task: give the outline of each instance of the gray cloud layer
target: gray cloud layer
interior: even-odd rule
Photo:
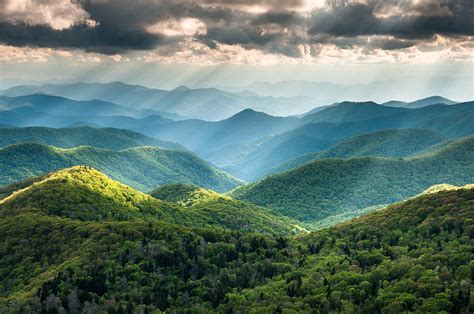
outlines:
[[[275,0],[264,1],[250,0],[188,0],[164,1],[94,0],[73,1],[73,7],[66,6],[66,17],[61,16],[65,10],[54,12],[60,26],[53,27],[45,22],[38,13],[64,4],[65,0],[34,0],[32,10],[40,10],[33,14],[22,12],[24,19],[13,18],[14,8],[10,15],[0,12],[0,43],[22,47],[26,46],[37,47],[74,48],[106,54],[122,53],[133,50],[150,50],[159,47],[172,47],[189,37],[214,49],[219,44],[238,45],[247,49],[251,48],[296,58],[301,56],[300,45],[331,44],[341,48],[362,47],[368,49],[378,48],[388,50],[406,48],[430,39],[436,34],[458,38],[474,35],[474,0],[428,0],[417,2],[402,0],[327,0],[324,6],[305,12],[304,7],[308,1],[298,0],[293,1]],[[206,32],[189,35],[166,35],[159,32],[150,32],[149,28],[161,22],[186,18],[196,19],[205,24]],[[15,0],[0,0],[0,11],[7,12],[6,8]],[[69,23],[62,20],[72,17],[76,19]],[[71,10],[77,10],[76,14],[72,14]]]

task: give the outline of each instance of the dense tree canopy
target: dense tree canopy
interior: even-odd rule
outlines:
[[[192,153],[183,150],[167,149],[154,146],[135,147],[119,151],[86,146],[82,146],[69,149],[65,149],[34,143],[20,143],[0,148],[0,184],[9,184],[33,176],[41,175],[56,170],[77,165],[87,165],[102,171],[114,179],[143,191],[149,191],[161,185],[180,182],[197,185],[218,191],[227,191],[239,185],[241,181],[217,169]]]
[[[287,216],[307,222],[311,222],[326,218],[332,215],[357,210],[376,205],[393,203],[415,195],[435,184],[444,183],[460,185],[474,182],[474,137],[469,137],[454,142],[439,150],[416,157],[402,159],[365,157],[342,159],[330,158],[315,161],[288,172],[268,177],[259,182],[238,188],[229,194],[233,197],[273,209]]]
[[[110,220],[93,221],[59,217],[50,213],[26,209],[13,211],[1,209],[0,234],[5,240],[0,247],[0,300],[4,310],[24,312],[91,311],[129,312],[133,310],[201,313],[216,312],[289,312],[293,311],[350,312],[472,312],[474,305],[470,292],[474,268],[472,252],[474,233],[474,188],[434,191],[339,226],[294,238],[275,237],[205,228],[188,228],[153,220],[147,221],[140,218],[124,221]]]

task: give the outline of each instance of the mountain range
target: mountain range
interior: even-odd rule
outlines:
[[[263,97],[253,93],[232,93],[213,88],[205,88],[191,89],[183,86],[169,91],[147,88],[142,86],[125,84],[120,82],[104,83],[79,83],[60,85],[55,84],[33,85],[25,85],[12,87],[2,92],[6,96],[17,97],[40,93],[50,95],[55,95],[81,101],[87,101],[98,100],[115,103],[128,108],[153,110],[172,114],[165,118],[180,118],[184,117],[215,121],[227,118],[246,108],[262,111],[277,115],[285,115],[294,114],[308,110],[314,106],[314,101],[307,97]]]
[[[317,103],[324,104],[339,102],[344,100],[361,101],[371,100],[377,102],[385,102],[390,101],[392,95],[398,95],[406,100],[412,99],[414,100],[424,98],[430,95],[441,95],[450,99],[469,100],[473,99],[472,88],[472,76],[468,77],[455,77],[433,76],[427,81],[424,77],[411,76],[398,79],[386,80],[382,79],[366,83],[354,84],[345,84],[329,82],[319,82],[300,80],[282,81],[278,82],[262,81],[255,82],[244,86],[219,86],[221,89],[233,92],[244,91],[252,92],[261,95],[279,97],[305,96],[310,97]]]
[[[389,204],[420,193],[432,185],[442,183],[461,185],[474,182],[474,137],[467,137],[451,143],[437,151],[408,158],[395,158],[357,157],[346,159],[330,158],[313,161],[290,171],[270,176],[258,182],[235,189],[229,193],[232,197],[270,208],[285,215],[309,223],[346,211],[358,210],[368,207],[383,204]]]
[[[259,141],[246,146],[240,150],[241,155],[233,155],[233,159],[223,159],[213,158],[215,154],[209,153],[201,155],[230,173],[245,180],[253,181],[275,172],[275,169],[295,159],[311,153],[316,154],[328,149],[342,141],[348,140],[352,137],[363,134],[384,130],[414,128],[430,130],[445,138],[457,138],[474,134],[474,125],[470,120],[474,113],[474,102],[468,102],[448,106],[444,105],[435,105],[414,109],[385,107],[374,103],[342,103],[299,119],[295,127],[287,131],[268,138],[263,138]],[[216,152],[226,156],[222,149]],[[307,161],[312,159],[303,159]]]
[[[148,191],[161,185],[173,183],[186,183],[193,184],[218,191],[227,191],[241,184],[240,181],[217,169],[188,151],[163,148],[155,146],[146,146],[134,147],[123,150],[113,150],[86,146],[82,146],[66,149],[34,143],[20,143],[7,146],[0,149],[0,184],[9,184],[32,176],[41,175],[52,171],[77,165],[86,165],[99,169],[113,178],[143,191]]]
[[[468,263],[472,258],[469,235],[472,230],[471,216],[474,193],[472,186],[459,187],[437,186],[414,198],[333,228],[296,237],[278,236],[231,230],[242,226],[225,217],[245,217],[247,226],[259,230],[260,225],[272,228],[290,222],[259,207],[247,212],[247,205],[198,188],[187,186],[164,187],[154,193],[160,200],[113,181],[94,169],[83,167],[74,167],[49,174],[26,184],[21,190],[13,191],[0,201],[0,235],[4,241],[0,249],[0,308],[4,310],[27,311],[127,311],[136,307],[146,311],[237,312],[260,311],[323,311],[327,309],[346,311],[350,308],[364,312],[417,310],[425,312],[458,310],[467,311],[469,304],[469,286],[463,283],[469,275]],[[198,207],[208,202],[219,204],[218,211],[201,211]],[[409,287],[399,290],[404,283],[410,283]],[[235,212],[231,206],[244,206]]]
[[[29,96],[3,97],[5,110],[0,113],[0,122],[6,126],[47,126],[52,127],[85,126],[123,128],[135,131],[162,140],[161,146],[169,147],[174,144],[165,144],[164,141],[177,143],[175,147],[183,146],[215,165],[244,180],[253,181],[294,163],[293,159],[308,161],[308,157],[331,148],[339,142],[361,134],[389,129],[412,128],[429,129],[448,139],[474,134],[473,125],[470,121],[474,112],[473,102],[455,103],[440,97],[431,97],[414,102],[403,107],[396,107],[369,102],[342,102],[314,110],[299,117],[277,117],[250,109],[243,110],[226,119],[214,122],[195,119],[171,120],[155,114],[139,118],[143,111],[103,101],[74,101],[56,96],[35,94]],[[104,88],[118,87],[123,92],[136,89],[124,84],[86,84],[84,88],[94,95]],[[30,90],[24,86],[17,89],[17,93]],[[94,108],[94,115],[89,115],[89,108]],[[65,90],[73,94],[74,88],[70,87]],[[186,92],[187,88],[181,88],[177,91]],[[44,142],[47,146],[57,144]],[[138,90],[149,91],[145,88]],[[450,105],[438,104],[442,102]]]
[[[85,126],[87,127],[54,128],[38,127],[10,128],[6,127],[0,129],[0,147],[26,142],[36,143],[64,148],[73,148],[79,146],[91,146],[115,150],[120,150],[134,147],[147,146],[158,146],[164,148],[186,150],[184,147],[178,144],[149,137],[139,133],[123,129],[109,128],[98,128]]]
[[[291,234],[293,229],[297,232],[297,222],[273,213],[267,209],[241,202],[209,190],[194,187],[194,191],[182,194],[182,202],[170,202],[166,197],[162,200],[152,197],[160,194],[161,189],[166,189],[166,186],[156,190],[150,196],[111,179],[100,172],[88,166],[75,166],[51,173],[13,185],[13,189],[7,187],[2,191],[4,196],[1,202],[3,216],[31,208],[38,208],[41,213],[85,221],[108,221],[113,220],[122,221],[139,219],[152,220],[158,220],[170,223],[199,227],[210,226],[220,228],[240,230],[249,230],[269,234]],[[13,190],[18,186],[22,186],[20,191]],[[210,210],[215,207],[214,211]]]
[[[396,101],[390,101],[383,103],[383,105],[388,106],[394,107],[415,108],[419,108],[430,105],[437,104],[451,105],[456,104],[456,102],[440,96],[433,96],[429,97],[414,101],[410,102]]]
[[[339,92],[359,101],[329,101],[319,108],[313,98],[288,96],[290,86],[302,88],[297,92],[330,95],[337,86],[310,91],[314,84],[284,82],[255,85],[274,94],[262,96],[253,91],[179,87],[169,91],[117,83],[84,83],[12,87],[0,97],[0,300],[0,313],[406,313],[472,313],[471,288],[474,181],[474,102],[457,102],[438,96],[411,101],[375,101],[382,91],[374,89],[372,102],[362,98],[369,87],[398,88],[382,82],[357,87],[347,86]]]

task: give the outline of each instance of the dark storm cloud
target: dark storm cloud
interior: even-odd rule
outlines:
[[[16,24],[0,23],[0,41],[9,45],[59,48],[79,48],[88,51],[100,52],[106,54],[113,54],[129,50],[147,50],[152,49],[158,45],[163,44],[171,43],[172,39],[159,35],[132,29],[121,29],[119,33],[116,28],[112,28],[105,25],[101,25],[95,28],[91,28],[83,25],[78,25],[68,29],[62,30],[54,30],[46,26],[37,25],[33,26],[21,24]]]
[[[206,26],[206,32],[192,35],[193,39],[203,43],[214,50],[218,44],[238,45],[246,49],[250,48],[297,58],[301,56],[300,44],[330,44],[349,49],[355,46],[360,46],[368,49],[379,48],[389,50],[407,48],[425,40],[429,40],[436,34],[459,37],[474,35],[474,0],[429,0],[418,2],[387,0],[361,2],[356,1],[328,0],[325,7],[316,9],[311,12],[300,12],[306,1],[270,0],[266,1],[244,0],[206,0],[196,1],[184,0],[172,1],[86,0],[82,1],[78,0],[73,3],[87,14],[87,19],[95,22],[93,25],[77,21],[70,27],[62,29],[55,29],[45,24],[14,20],[10,17],[0,14],[0,43],[16,46],[31,46],[61,48],[75,48],[107,54],[111,54],[135,50],[147,50],[169,46],[171,50],[176,43],[183,41],[185,36],[168,36],[155,32],[150,32],[148,28],[160,22],[194,17]],[[52,5],[63,0],[34,0],[39,3]],[[260,12],[248,9],[256,5],[264,9]],[[6,8],[6,0],[0,0],[0,8]]]
[[[424,5],[416,7],[417,11],[413,12],[408,9],[403,15],[385,16],[377,16],[376,8],[380,10],[384,2],[388,5],[397,1],[374,1],[368,4],[356,3],[350,3],[346,5],[340,5],[340,1],[333,1],[330,3],[329,10],[322,10],[314,13],[311,18],[311,25],[307,33],[311,35],[318,34],[327,34],[335,36],[340,36],[353,37],[361,35],[388,35],[403,38],[427,38],[436,34],[447,35],[474,35],[474,1],[469,0],[453,1],[447,2],[446,11],[446,15],[430,15],[429,9],[433,7],[429,5],[427,0]],[[399,10],[405,6],[398,6]],[[400,3],[408,3],[405,1],[400,1]]]

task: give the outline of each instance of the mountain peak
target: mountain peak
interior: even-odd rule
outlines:
[[[339,103],[335,106],[380,106],[380,105],[372,101],[359,102],[349,101],[344,101]]]
[[[126,220],[136,215],[150,214],[158,217],[162,215],[161,210],[165,208],[162,201],[154,199],[150,196],[111,179],[101,172],[91,167],[79,165],[52,172],[20,190],[3,199],[1,204],[12,211],[24,208],[38,208],[48,214],[67,217],[82,220],[97,220],[112,219]]]
[[[173,91],[188,91],[192,89],[184,85],[181,85],[177,87],[172,90]]]
[[[244,109],[230,117],[230,118],[237,117],[249,117],[257,115],[261,115],[270,116],[267,114],[262,112],[256,111],[252,109],[248,108]]]

